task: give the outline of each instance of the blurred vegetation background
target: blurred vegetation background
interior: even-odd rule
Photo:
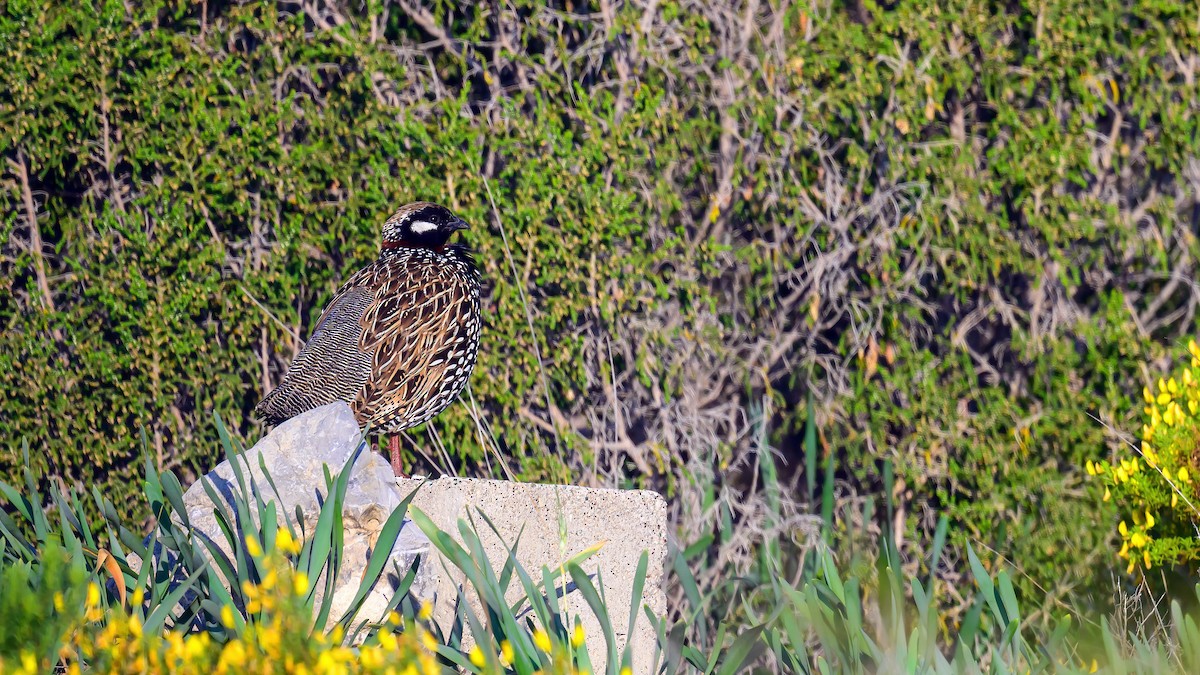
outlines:
[[[953,581],[966,572],[965,545],[1010,566],[1031,623],[1056,606],[1109,606],[1117,560],[1115,512],[1082,469],[1086,460],[1113,457],[1141,429],[1141,389],[1168,369],[1167,355],[1197,327],[1200,196],[1200,5],[1159,0],[917,3],[664,0],[469,3],[363,0],[54,3],[11,0],[0,5],[0,192],[0,478],[17,476],[25,443],[37,474],[98,488],[136,517],[142,429],[160,467],[194,478],[219,461],[213,411],[251,441],[264,431],[247,413],[278,378],[343,278],[376,255],[380,224],[400,202],[440,200],[465,218],[486,279],[484,346],[468,396],[411,439],[423,470],[656,489],[668,494],[684,545],[711,540],[697,581],[751,558],[764,538],[802,548],[813,534],[818,491],[835,495],[842,552],[876,541],[884,524],[882,462],[895,465],[893,521],[916,574],[940,514],[949,516],[949,546],[936,573]],[[759,479],[765,452],[778,454],[782,491]]]

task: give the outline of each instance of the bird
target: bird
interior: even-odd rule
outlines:
[[[399,433],[433,419],[455,401],[468,382],[477,361],[481,329],[480,272],[470,251],[465,246],[447,243],[456,231],[470,229],[468,224],[443,205],[421,201],[400,206],[382,225],[382,243],[376,260],[350,276],[323,310],[307,342],[291,362],[280,383],[254,407],[255,414],[269,425],[276,425],[308,410],[341,400],[349,404],[360,426],[388,437],[390,459],[394,474],[403,477]]]

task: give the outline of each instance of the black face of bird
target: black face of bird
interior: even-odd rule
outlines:
[[[383,245],[394,244],[439,248],[445,245],[449,238],[455,231],[470,228],[467,223],[453,214],[448,208],[429,202],[415,202],[402,207],[386,221],[383,227]]]

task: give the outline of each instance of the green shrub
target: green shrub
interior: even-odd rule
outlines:
[[[23,658],[39,664],[49,664],[58,659],[62,639],[83,617],[87,572],[80,558],[71,558],[61,544],[47,542],[37,562],[14,562],[0,554],[0,610],[5,618],[5,626],[0,632],[0,671],[6,672],[3,663],[20,663]],[[0,541],[0,552],[7,542]]]
[[[468,397],[417,436],[419,455],[442,439],[450,471],[653,487],[668,494],[683,532],[709,532],[752,519],[770,497],[755,488],[749,408],[765,398],[788,486],[805,482],[801,436],[811,395],[825,454],[837,456],[836,493],[851,502],[879,491],[882,461],[894,462],[904,547],[919,560],[938,513],[951,518],[949,572],[964,574],[967,542],[1000,550],[1021,566],[1017,589],[1050,607],[1075,594],[1106,604],[1114,511],[1097,493],[1081,497],[1082,466],[1107,439],[1091,414],[1126,429],[1139,415],[1130,373],[1163,362],[1164,344],[1194,331],[1197,190],[1194,178],[1200,80],[1189,70],[1200,45],[1196,3],[1058,0],[1038,5],[957,0],[949,3],[653,3],[441,3],[364,2],[118,3],[11,0],[0,11],[0,56],[18,66],[0,70],[0,330],[0,474],[16,475],[26,439],[39,480],[54,473],[99,489],[122,515],[144,508],[128,476],[140,454],[137,428],[147,430],[157,467],[176,469],[185,482],[207,470],[221,454],[206,413],[242,420],[297,348],[344,274],[374,256],[380,222],[399,201],[441,199],[468,219],[488,283],[483,356]],[[747,542],[714,537],[713,546],[749,565]],[[809,494],[789,487],[780,497],[803,513]],[[247,420],[234,433],[249,438],[261,429]],[[701,510],[706,489],[722,507]]]

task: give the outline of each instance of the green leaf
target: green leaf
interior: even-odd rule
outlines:
[[[374,587],[391,555],[393,547],[405,522],[408,508],[423,483],[412,490],[391,513],[381,529],[364,571],[357,591],[346,611],[337,622],[347,627],[359,610],[370,591]]]
[[[725,653],[718,671],[718,675],[732,675],[740,671],[761,652],[764,646],[760,638],[765,626],[755,626],[744,631],[735,639],[733,643]]]

